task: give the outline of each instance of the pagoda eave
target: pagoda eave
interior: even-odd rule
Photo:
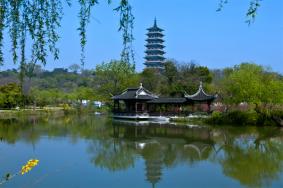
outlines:
[[[150,27],[152,28],[148,28],[146,29],[150,32],[160,32],[165,31],[163,29],[156,27],[157,28],[154,27]]]
[[[144,41],[160,41],[164,42],[164,41],[163,37],[149,37]]]
[[[160,35],[162,37],[166,36],[160,32],[152,32],[145,34],[148,36],[156,35]]]
[[[160,44],[146,44],[148,45],[144,45],[149,48],[151,47],[154,48],[154,47],[157,48],[155,47],[160,48],[165,48],[165,46]]]

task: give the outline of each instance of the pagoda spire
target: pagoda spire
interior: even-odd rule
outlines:
[[[154,23],[154,27],[157,27],[157,20],[155,16]]]

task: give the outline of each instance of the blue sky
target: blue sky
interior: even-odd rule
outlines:
[[[241,62],[252,61],[259,64],[270,67],[275,71],[283,73],[283,0],[263,0],[254,24],[249,26],[245,22],[246,19],[245,14],[249,5],[249,0],[230,0],[221,13],[216,11],[220,0],[176,0],[172,1],[162,0],[131,0],[135,21],[134,35],[135,39],[134,44],[134,48],[136,55],[136,63],[137,71],[141,71],[143,68],[146,33],[146,28],[152,26],[154,17],[157,17],[158,25],[165,30],[166,58],[172,58],[182,62],[188,62],[192,60],[203,66],[207,66],[210,68],[221,68],[241,63]],[[102,1],[98,6],[94,8],[90,24],[87,30],[86,63],[84,68],[90,69],[94,69],[96,65],[104,61],[108,61],[112,59],[119,59],[122,46],[122,42],[121,33],[117,32],[119,16],[112,10],[118,4],[108,5]],[[60,30],[61,39],[58,45],[60,49],[60,59],[54,62],[52,58],[48,58],[48,62],[45,68],[50,69],[57,67],[64,67],[66,68],[75,63],[80,63],[80,51],[79,38],[77,29],[79,21],[77,17],[78,13],[78,6],[75,4],[70,8],[66,6],[64,10],[65,13]],[[5,65],[0,70],[17,67],[19,65],[13,65],[11,58],[9,40],[5,40]]]

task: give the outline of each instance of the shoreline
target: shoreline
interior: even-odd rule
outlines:
[[[31,108],[24,109],[20,109],[4,110],[0,110],[0,119],[7,119],[15,117],[25,116],[42,115],[51,115],[62,116],[76,112],[76,109],[67,109],[67,110],[61,107],[44,107],[46,108],[42,108],[30,109]]]
[[[265,113],[260,113],[253,111],[232,111],[230,112],[221,113],[219,112],[214,112],[210,115],[202,116],[177,116],[169,118],[169,122],[174,123],[178,123],[185,124],[189,123],[205,125],[220,126],[227,125],[236,126],[272,126],[283,127],[283,111],[275,111],[267,114]],[[91,114],[95,115],[98,111],[88,110],[86,109],[81,111],[73,108],[65,109],[61,107],[44,107],[46,108],[25,109],[0,110],[0,119],[8,119],[21,117],[28,116],[61,116],[87,114]],[[111,116],[111,113],[106,112],[104,113],[100,113],[106,115]]]

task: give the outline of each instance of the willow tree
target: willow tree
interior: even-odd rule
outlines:
[[[247,1],[249,2],[248,10],[246,12],[246,23],[250,24],[249,25],[255,21],[256,16],[258,12],[259,7],[261,6],[261,1],[263,0],[251,0]],[[220,0],[219,3],[219,5],[217,11],[221,11],[224,7],[230,0]]]
[[[13,63],[20,63],[20,79],[22,84],[25,73],[25,69],[27,62],[34,64],[40,63],[45,65],[47,61],[47,55],[50,53],[56,61],[59,57],[59,50],[56,45],[60,37],[58,32],[63,14],[63,4],[66,3],[70,6],[74,3],[78,3],[80,5],[80,9],[78,13],[79,21],[78,29],[80,37],[81,53],[81,63],[84,64],[85,58],[84,54],[86,42],[86,28],[90,21],[90,16],[92,12],[92,8],[100,2],[97,0],[78,0],[74,2],[76,0],[0,0],[0,65],[4,65],[3,50],[4,31],[8,31],[12,46],[11,50],[13,58]],[[129,0],[120,0],[118,6],[114,9],[119,15],[119,20],[120,26],[118,30],[122,32],[123,46],[121,56],[121,60],[129,63],[132,61],[134,64],[134,57],[131,45],[133,40],[132,32],[134,17],[132,14],[132,8],[128,1]],[[30,45],[31,53],[30,57],[26,57],[26,48],[28,43]],[[110,0],[106,0],[109,5],[113,2]]]

